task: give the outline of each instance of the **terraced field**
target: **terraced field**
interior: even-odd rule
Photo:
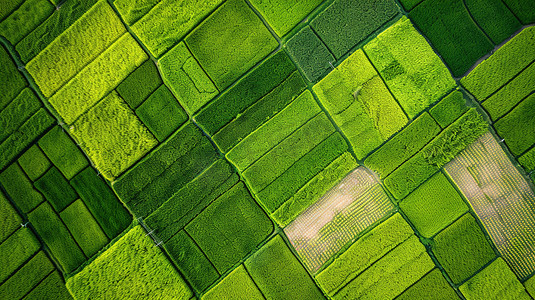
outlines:
[[[535,0],[111,0],[0,0],[0,299],[491,299],[535,299]]]

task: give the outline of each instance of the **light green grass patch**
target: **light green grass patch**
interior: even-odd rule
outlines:
[[[94,59],[107,48],[126,31],[124,26],[109,4],[105,1],[100,1],[91,8],[91,9],[60,35],[26,65],[27,70],[33,78],[45,96],[49,97],[81,70],[86,65]],[[88,80],[92,80],[91,76]]]
[[[103,174],[106,179],[111,180],[118,176],[156,145],[157,141],[154,137],[135,115],[124,101],[120,98],[116,92],[112,92],[85,114],[80,117],[71,127],[70,131],[78,141],[81,147],[93,162],[98,170]]]
[[[67,287],[76,299],[130,299],[153,297],[159,299],[190,299],[192,293],[180,275],[163,254],[159,248],[154,246],[154,242],[146,234],[140,226],[136,226],[81,271],[66,281]]]
[[[455,83],[448,70],[424,38],[415,29],[408,18],[404,17],[364,46],[364,50],[386,83],[392,93],[409,117],[412,118],[436,101],[450,90],[455,87]]]
[[[99,56],[88,65],[53,96],[49,100],[50,104],[54,107],[67,124],[71,124],[117,86],[131,72],[144,62],[148,58],[146,54],[130,34],[125,34]]]

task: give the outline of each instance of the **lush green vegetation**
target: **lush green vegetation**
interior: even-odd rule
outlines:
[[[431,108],[429,112],[439,125],[443,128],[447,127],[468,110],[465,99],[462,92],[458,90],[452,92],[445,97],[438,103],[433,107]]]
[[[289,54],[305,75],[309,82],[317,82],[326,71],[330,69],[335,58],[323,42],[319,38],[313,30],[309,27],[305,27],[291,38],[285,45],[285,47]]]
[[[208,75],[214,82],[217,87],[221,90],[227,87],[240,76],[275,49],[278,43],[258,17],[243,0],[229,0],[220,7],[189,35],[185,39],[186,44]],[[204,43],[208,38],[211,43]],[[214,56],[214,51],[219,54]]]
[[[14,299],[430,299],[528,299],[535,295],[534,216],[535,149],[534,38],[535,7],[532,0],[292,0],[3,0],[0,9],[0,299]]]
[[[271,299],[275,298],[282,299],[294,298],[301,299],[323,299],[324,297],[304,268],[290,250],[280,235],[276,235],[261,248],[245,261],[245,266],[248,272],[264,296]]]
[[[253,0],[250,1],[253,5],[267,21],[279,37],[285,36],[288,32],[309,14],[317,6],[323,1],[319,0],[292,1],[290,6],[286,0],[263,1],[261,0]]]
[[[215,300],[227,297],[231,297],[233,299],[240,299],[244,300],[249,299],[259,300],[264,299],[262,294],[246,271],[242,264],[240,265],[208,292],[202,296],[202,300],[211,299]]]
[[[65,272],[69,273],[73,271],[84,262],[86,258],[81,250],[64,224],[49,204],[45,202],[28,214],[28,218],[32,225],[49,249],[52,254],[57,260]]]
[[[427,300],[439,299],[448,300],[455,300],[460,298],[455,292],[455,291],[449,284],[441,273],[439,269],[434,269],[400,295],[397,299],[404,300],[416,299]]]
[[[453,186],[449,183],[446,177],[441,173],[437,173],[408,196],[400,203],[400,207],[419,233],[424,237],[429,238],[433,236],[451,223],[463,214],[468,211],[468,207],[464,202]]]
[[[241,181],[216,200],[204,210],[193,220],[185,227],[186,232],[191,236],[211,261],[220,274],[226,271],[251,251],[273,231],[273,225],[269,219],[258,205],[256,204],[243,183]],[[232,239],[221,239],[219,235],[226,236],[232,236]]]
[[[93,162],[106,179],[112,180],[118,176],[152,149],[158,142],[145,126],[130,109],[124,101],[116,92],[112,92],[85,114],[80,117],[73,125],[70,129],[71,133],[79,143],[81,148]]]
[[[134,109],[138,108],[141,104],[146,99],[162,84],[162,80],[159,75],[157,68],[151,60],[147,60],[140,66],[132,72],[118,85],[116,89],[119,94],[133,110]]]
[[[364,50],[393,95],[399,102],[404,111],[411,119],[444,95],[456,85],[445,66],[424,38],[415,29],[408,18],[404,17],[364,46]]]
[[[400,129],[407,123],[407,118],[382,80],[362,50],[358,50],[341,63],[336,69],[314,86],[313,90],[344,134],[349,140],[358,159],[361,159]]]
[[[78,196],[74,189],[70,186],[68,182],[59,171],[56,167],[52,167],[41,177],[34,183],[36,189],[46,198],[48,202],[52,205],[56,212],[60,212],[73,202],[78,198]]]
[[[488,240],[474,218],[471,214],[466,214],[437,235],[434,239],[432,250],[435,256],[446,272],[454,284],[458,284],[467,279],[490,261],[496,256]]]
[[[123,34],[126,30],[119,18],[105,1],[99,1],[92,8],[70,27],[64,31],[42,51],[29,61],[26,67],[45,96],[49,97],[93,60]],[[91,81],[94,79],[89,77],[85,80]],[[88,45],[87,40],[93,41]],[[90,27],[93,30],[85,30]]]
[[[67,280],[67,287],[76,299],[115,298],[140,298],[153,297],[161,299],[188,299],[193,295],[187,285],[171,264],[145,233],[140,226],[136,226],[81,271]]]
[[[382,25],[397,15],[399,11],[393,0],[366,1],[344,0],[336,0],[322,12],[311,22],[311,26],[334,55],[338,59],[348,51],[375,31],[379,29]]]
[[[141,121],[142,121],[156,138],[161,142],[165,140],[170,135],[181,125],[188,120],[188,116],[179,104],[167,87],[161,85],[158,89],[151,94],[136,110],[136,113]]]
[[[469,280],[459,287],[459,289],[466,298],[467,300],[478,299],[531,299],[524,287],[518,280],[514,274],[502,258],[497,258],[497,259]]]
[[[131,222],[132,218],[126,209],[122,205],[108,185],[104,182],[92,168],[86,168],[71,180],[70,182],[93,216],[109,239],[113,239],[123,231]]]

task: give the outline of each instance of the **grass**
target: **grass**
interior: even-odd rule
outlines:
[[[50,161],[43,152],[37,145],[33,145],[26,151],[22,155],[18,160],[19,164],[26,174],[30,180],[34,181],[46,172],[50,167],[52,165]]]
[[[321,111],[310,92],[305,91],[297,98],[271,119],[245,138],[231,150],[226,154],[226,158],[232,163],[241,171],[245,170],[272,148],[281,142]]]
[[[327,295],[332,296],[367,269],[378,260],[396,247],[409,239],[413,235],[413,231],[409,225],[400,214],[395,214],[361,237],[342,253],[333,260],[332,263],[318,273],[315,277],[321,288],[325,291]]]
[[[335,56],[338,59],[348,51],[375,31],[379,29],[382,25],[397,15],[399,11],[394,1],[390,0],[368,1],[342,0],[336,0],[315,18],[310,24],[314,30]]]
[[[334,255],[347,244],[369,227],[392,212],[394,208],[388,197],[377,181],[363,168],[357,168],[341,180],[329,192],[303,212],[283,230],[310,272],[315,272]]]
[[[521,23],[525,25],[535,22],[535,5],[532,1],[526,0],[505,0],[503,1],[521,22]]]
[[[0,192],[0,214],[2,215],[2,219],[0,219],[0,244],[14,232],[18,229],[22,220],[21,216],[18,213],[8,200],[3,193]]]
[[[161,79],[156,66],[151,60],[147,60],[131,73],[118,85],[116,89],[119,94],[128,104],[133,109],[138,108],[141,104],[146,99],[156,90],[162,85],[162,79]]]
[[[259,99],[222,128],[213,136],[213,140],[222,152],[228,152],[237,144],[267,121],[273,117],[285,107],[299,96],[306,86],[302,78],[296,70],[291,75],[261,98]]]
[[[531,94],[510,112],[501,119],[496,122],[494,126],[497,132],[505,141],[510,151],[516,156],[520,155],[531,147],[535,142],[535,132],[532,130],[535,126],[535,119],[533,116],[533,112],[535,108],[535,94]]]
[[[535,148],[532,148],[532,149],[526,152],[525,154],[518,158],[519,163],[529,172],[535,169]]]
[[[467,104],[463,94],[460,90],[457,90],[452,92],[445,97],[438,103],[429,110],[429,112],[439,125],[443,128],[447,127],[468,110]]]
[[[188,49],[185,43],[181,42],[170,50],[158,60],[158,63],[163,81],[170,89],[181,104],[189,114],[194,114],[214,97],[218,94],[218,90]]]
[[[407,122],[407,118],[367,58],[362,50],[358,50],[345,60],[332,72],[312,88],[328,112],[352,145],[358,159],[362,159],[367,154],[404,126]]]
[[[60,212],[73,202],[78,198],[78,196],[74,189],[70,186],[68,181],[63,176],[57,168],[52,167],[40,178],[34,183],[35,188],[42,194],[53,207],[56,212]]]
[[[259,300],[264,299],[262,294],[248,274],[246,269],[241,265],[236,268],[220,282],[200,298],[204,300],[215,300],[228,297],[239,300]]]
[[[117,198],[113,192],[103,179],[91,168],[86,168],[72,179],[70,183],[76,191],[103,231],[110,240],[114,238],[130,225],[132,221],[132,217]]]
[[[466,10],[463,0],[449,0],[445,1],[437,0],[426,0],[412,10],[409,14],[410,18],[426,37],[430,40],[431,44],[441,56],[455,77],[460,77],[480,58],[492,50],[493,46],[491,42],[472,20],[469,11]]]
[[[219,273],[224,273],[243,258],[260,244],[273,231],[273,227],[272,223],[262,210],[256,203],[243,183],[241,181],[213,202],[185,227],[186,231],[203,251],[213,264]],[[221,239],[221,236],[233,237],[230,239]]]
[[[455,300],[460,298],[452,287],[446,280],[442,274],[439,269],[434,269],[417,282],[402,293],[397,299],[404,300],[414,299],[429,300],[437,299],[450,300]]]
[[[192,293],[180,275],[173,267],[161,251],[144,232],[141,226],[136,226],[98,257],[89,265],[75,275],[69,278],[66,283],[67,287],[76,299],[117,298],[136,298],[155,297],[161,299],[190,299]]]
[[[230,0],[222,5],[212,14],[189,34],[185,39],[186,44],[208,75],[214,82],[218,89],[222,90],[227,87],[240,76],[265,57],[277,47],[278,43],[261,21],[243,0]],[[213,53],[219,53],[215,57]]]
[[[529,67],[519,73],[509,82],[505,86],[501,87],[498,91],[488,98],[482,103],[483,108],[487,111],[493,120],[496,120],[504,116],[530,94],[534,91],[533,87],[535,83],[535,64],[532,63]]]
[[[222,195],[229,189],[237,183],[239,179],[232,169],[231,165],[224,160],[220,159],[215,162],[204,171],[197,177],[183,187],[144,220],[150,227],[155,229],[159,237],[165,241],[169,240],[174,236],[200,212],[207,206]]]
[[[319,289],[303,267],[285,243],[283,239],[280,235],[276,235],[245,261],[245,267],[249,274],[260,290],[265,298],[270,299],[324,299],[324,297]]]
[[[38,144],[43,151],[53,164],[53,165],[57,167],[66,178],[70,180],[74,176],[89,165],[87,159],[75,143],[63,129],[61,126],[55,126],[49,131],[39,140]]]
[[[491,56],[480,63],[466,76],[459,81],[477,100],[482,101],[486,99],[501,87],[505,85],[512,78],[531,63],[535,58],[535,44],[533,36],[535,35],[535,28],[531,27],[527,27],[497,50]]]
[[[38,26],[42,22],[50,16],[54,10],[54,6],[48,0],[28,0],[21,4],[21,6],[7,17],[7,18],[0,22],[0,34],[6,38],[11,44],[15,45]]]
[[[32,142],[37,138],[43,134],[56,123],[56,120],[49,114],[45,108],[41,108],[27,120],[5,140],[0,145],[0,169],[5,168],[18,154],[31,145]]]
[[[258,195],[262,190],[284,173],[298,160],[313,149],[333,133],[335,129],[325,114],[319,114],[294,132],[251,165],[243,174],[253,192]]]
[[[204,131],[211,135],[215,134],[226,125],[252,105],[279,85],[295,71],[295,67],[289,57],[282,51],[280,51],[267,59],[254,69],[247,75],[236,82],[236,84],[211,103],[194,117]]]
[[[471,214],[466,214],[437,235],[434,239],[434,243],[431,249],[438,261],[444,269],[454,284],[458,284],[467,279],[492,260],[496,256],[489,242],[474,218]]]
[[[60,217],[65,224],[84,253],[86,257],[91,257],[107,244],[109,240],[104,233],[85,205],[82,200],[77,200],[60,213]]]
[[[283,0],[268,1],[256,0],[252,0],[251,3],[267,21],[279,37],[283,37],[293,28],[319,5],[323,1],[319,0],[315,0],[293,1],[289,7],[289,3]]]
[[[49,204],[45,202],[40,205],[34,210],[28,214],[28,218],[36,232],[47,246],[52,255],[53,255],[65,273],[71,273],[87,259],[62,221]]]
[[[147,216],[169,199],[186,184],[193,179],[217,159],[217,153],[210,142],[193,123],[189,122],[184,125],[164,143],[146,156],[143,160],[128,172],[113,183],[114,189],[125,204],[138,216]]]
[[[50,273],[54,270],[54,266],[44,252],[40,251],[34,256],[15,273],[0,286],[0,296],[4,299],[21,299],[36,286]]]
[[[514,273],[510,269],[502,258],[498,258],[484,269],[459,287],[460,292],[465,296],[467,300],[478,299],[531,299],[524,287],[518,280]]]
[[[0,270],[0,282],[4,282],[13,273],[39,250],[41,246],[37,239],[30,228],[19,228],[16,232],[0,244],[0,262],[2,266]]]
[[[408,18],[404,17],[364,46],[364,50],[388,87],[409,118],[413,118],[436,101],[450,90],[455,87],[455,83],[444,64],[429,45],[423,36],[419,34]]]
[[[23,1],[21,0],[12,0],[10,1],[5,1],[1,3],[2,10],[0,10],[0,19],[3,19],[7,17],[23,3]]]
[[[324,43],[319,38],[310,27],[307,26],[302,29],[286,42],[285,47],[289,54],[299,67],[309,82],[316,83],[331,67],[331,63],[336,60]]]
[[[96,106],[103,97],[109,97],[111,91],[138,66],[142,64],[148,57],[133,37],[129,34],[125,34],[106,50],[92,61],[61,89],[49,99],[50,104],[54,107],[67,124],[72,124],[91,108]]]
[[[82,116],[71,126],[70,131],[80,145],[81,148],[93,162],[95,166],[103,175],[107,180],[113,180],[146,154],[157,144],[157,140],[130,109],[124,101],[116,92],[112,92],[95,106]]]
[[[464,149],[487,131],[488,125],[474,108],[472,108],[441,132],[419,152],[412,157],[387,177],[384,180],[385,185],[396,199],[402,199],[451,160]]]
[[[174,263],[179,269],[187,281],[197,293],[201,292],[218,279],[220,275],[210,261],[203,252],[196,244],[194,240],[183,230],[181,230],[168,240],[165,245],[166,250],[170,255]]]
[[[366,158],[364,165],[379,174],[381,178],[386,177],[402,164],[424,147],[429,142],[440,132],[440,128],[428,113],[424,113],[416,119],[405,128],[392,138],[376,151]]]
[[[188,116],[166,86],[162,85],[151,94],[147,100],[136,109],[136,113],[143,123],[160,142],[164,141],[168,137],[185,122],[188,120]]]
[[[27,83],[23,76],[19,71],[15,63],[11,58],[4,46],[0,46],[0,73],[2,77],[2,84],[5,86],[2,93],[0,95],[0,110],[3,110],[27,85]]]
[[[61,87],[93,60],[116,40],[127,31],[118,17],[110,6],[104,1],[99,1],[85,14],[64,31],[42,51],[27,63],[26,68],[33,78],[45,97],[50,97]],[[93,28],[89,31],[85,29]],[[93,78],[86,78],[90,80]]]
[[[0,175],[0,182],[7,193],[7,194],[18,208],[25,214],[35,208],[40,203],[44,200],[43,196],[33,188],[32,182],[26,177],[22,169],[15,163],[4,170]]]
[[[400,207],[407,217],[423,237],[430,238],[468,211],[468,207],[464,202],[453,186],[449,183],[446,177],[441,173],[437,173],[410,194],[401,202]]]
[[[155,4],[145,15],[131,25],[132,30],[147,47],[153,56],[159,57],[178,42],[204,18],[219,5],[224,1],[220,0],[210,0],[201,2],[191,1],[192,0],[178,2],[170,0],[163,0],[156,4],[154,1],[142,1],[150,5]],[[142,6],[140,7],[136,5],[134,9],[138,15],[138,10],[143,11],[147,10]],[[118,1],[115,3],[126,3],[118,7],[123,7],[132,5],[124,1]],[[133,10],[125,10],[130,12]]]
[[[45,20],[38,25],[34,30],[29,33],[18,42],[15,47],[20,56],[22,62],[27,63],[39,53],[45,49],[55,39],[63,32],[69,28],[75,22],[97,2],[97,0],[80,0],[76,2],[71,1],[63,3],[59,10],[55,11]]]
[[[29,88],[25,88],[22,92],[9,103],[4,109],[0,111],[0,127],[4,129],[0,133],[0,144],[14,132],[27,120],[42,107],[42,103]]]
[[[54,271],[54,272],[47,276],[44,280],[40,282],[38,286],[34,288],[31,292],[27,294],[24,298],[26,300],[53,299],[57,299],[59,300],[66,299],[73,299],[71,294],[68,291],[64,284],[63,279],[58,271]]]
[[[406,289],[416,282],[434,267],[434,263],[417,237],[412,236],[372,265],[340,290],[333,298],[336,299],[346,299],[352,297],[366,298],[375,297],[382,299],[391,299],[402,293]]]
[[[473,19],[488,36],[495,45],[499,44],[517,31],[521,26],[521,24],[512,12],[508,8],[504,2],[495,0],[490,1],[474,0],[467,0],[465,3],[466,8],[469,10]]]

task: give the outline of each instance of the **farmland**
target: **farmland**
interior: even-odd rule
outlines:
[[[529,300],[535,298],[535,8],[534,0],[182,0],[0,0],[0,299],[393,299]]]

